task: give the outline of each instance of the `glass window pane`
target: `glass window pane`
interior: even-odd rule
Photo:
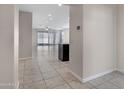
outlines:
[[[48,44],[48,33],[44,33],[43,42],[44,44]]]

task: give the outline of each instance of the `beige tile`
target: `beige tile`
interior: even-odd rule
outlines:
[[[113,79],[116,78],[112,76],[114,75],[108,74],[106,75],[105,75],[101,77],[99,77],[105,81],[108,81]]]
[[[20,68],[24,67],[24,63],[18,62],[18,67]]]
[[[104,83],[105,81],[101,78],[97,78],[88,82],[94,86],[97,86]]]
[[[56,77],[60,76],[59,75],[56,71],[49,71],[51,72],[46,72],[42,73],[43,76],[45,80],[50,79]]]
[[[106,82],[102,84],[96,87],[96,88],[101,89],[118,89],[118,87],[113,84],[109,82]]]
[[[33,76],[32,78],[32,82],[33,81],[43,80],[43,77],[39,76]]]
[[[52,64],[52,68],[53,67],[56,69],[64,68],[66,66],[64,64],[57,62],[59,63],[56,63]]]
[[[32,74],[32,72],[30,71],[29,72],[25,72],[24,71],[23,76],[31,76]]]
[[[44,81],[39,81],[35,82],[29,83],[23,85],[24,88],[27,89],[46,89],[46,86]]]
[[[32,77],[24,77],[23,80],[24,83],[27,83],[32,82]]]
[[[56,77],[54,78],[53,78],[46,80],[45,81],[48,88],[54,88],[58,86],[60,86],[66,83],[65,82],[61,77]]]
[[[69,72],[65,72],[67,73],[61,73],[61,75],[66,82],[76,81],[80,81],[78,79]]]
[[[110,80],[110,82],[120,88],[124,89],[124,79],[119,78],[115,78],[117,79]]]
[[[19,72],[19,78],[22,77],[23,77],[23,71]]]
[[[95,88],[93,86],[87,83],[84,83],[84,84],[80,82],[76,81],[72,81],[70,83],[69,81],[69,85],[73,88],[76,89],[90,89]]]
[[[110,75],[114,77],[114,78],[118,78],[118,77],[123,79],[124,77],[124,73],[118,72],[120,71],[115,71],[109,74]]]
[[[71,87],[67,84],[63,84],[65,85],[61,85],[54,88],[55,89],[71,89]]]
[[[70,63],[69,61],[68,61],[64,63],[65,67],[69,67]]]
[[[29,69],[24,69],[24,73],[32,73],[32,68],[27,68]]]
[[[24,82],[30,82],[34,81],[43,80],[43,77],[39,74],[40,75],[35,75],[31,74],[33,75],[25,75],[24,78]]]
[[[33,69],[31,70],[32,74],[37,75],[41,74],[41,73],[40,69]]]
[[[55,70],[51,68],[47,68],[43,69],[42,67],[41,71],[42,73],[55,71]]]
[[[58,73],[62,74],[69,73],[70,69],[69,71],[69,68],[65,67],[64,68],[56,69]]]
[[[25,60],[19,60],[19,64],[24,64]]]

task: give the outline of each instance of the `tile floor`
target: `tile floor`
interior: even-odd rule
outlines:
[[[19,63],[19,81],[20,83],[19,88],[22,89],[119,89],[124,88],[124,74],[116,71],[99,78],[92,80],[86,83],[82,83],[75,77],[69,72],[69,67],[68,69],[69,62],[60,62],[57,58],[57,47],[53,46],[55,47],[41,46],[40,46],[38,47],[33,49],[33,57],[31,61],[31,59],[27,60],[21,60]]]

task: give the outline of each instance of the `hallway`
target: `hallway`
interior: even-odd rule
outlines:
[[[57,59],[57,45],[56,47],[52,46],[38,46],[38,50],[37,53],[35,48],[34,50],[33,61],[30,60],[26,61],[21,61],[19,64],[20,70],[19,68],[20,76],[20,88],[51,88],[71,88],[73,87],[69,84],[72,84],[72,86],[74,82],[79,82],[69,71],[68,66],[69,62],[59,62]],[[84,88],[86,88],[85,85]]]
[[[84,89],[95,88],[93,89],[100,88],[100,89],[103,88],[113,89],[120,88],[124,88],[124,74],[123,74],[119,72],[113,72],[109,74],[104,76],[88,82],[83,84],[71,74],[69,68],[68,69],[69,63],[70,62],[60,62],[57,58],[57,46],[38,46],[36,50],[36,48],[33,49],[33,60],[29,59],[30,60],[24,60],[19,62],[19,78],[20,84],[19,88],[24,89]]]

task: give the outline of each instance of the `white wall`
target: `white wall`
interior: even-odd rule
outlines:
[[[120,71],[124,72],[124,5],[118,5],[118,9],[116,10],[118,10],[117,14],[118,14],[117,18],[118,22],[117,25],[118,23],[117,28],[117,40],[118,44],[117,42],[118,46],[117,45],[118,52],[118,60],[117,67]]]
[[[32,46],[35,47],[37,46],[37,31],[33,30],[32,33]]]
[[[14,5],[14,81],[15,85],[14,88],[18,88],[19,86],[18,73],[18,67],[19,53],[19,10],[17,6],[18,5]]]
[[[82,46],[83,41],[83,37],[82,24],[82,17],[83,19],[82,14],[82,5],[71,5],[70,8],[70,27],[69,25],[70,29],[70,65],[69,67],[72,71],[73,72],[80,78],[82,78],[83,70],[82,66],[83,67],[82,61],[83,62],[82,58],[82,54],[83,44]],[[81,26],[81,29],[80,30],[76,30],[76,26]]]
[[[62,43],[67,44],[69,44],[69,29],[67,28],[68,29],[63,29],[62,32],[63,34],[62,39],[63,37]]]
[[[116,52],[115,48],[114,43],[115,45],[114,38],[115,38],[114,35],[116,27],[115,26],[116,22],[115,11],[115,6],[111,5],[84,5],[83,8],[83,78],[86,79],[97,74],[107,72],[112,70],[115,69],[116,63],[115,50]]]
[[[27,58],[32,57],[32,13],[28,12],[24,12],[20,11],[19,14],[19,44],[20,42],[19,49],[19,58]]]
[[[115,69],[116,67],[116,24],[116,6],[114,5],[77,5],[79,6],[74,5],[72,6],[71,4],[70,9],[70,52],[70,61],[71,65],[70,67],[72,70],[74,72],[85,81],[92,79],[92,78],[98,76],[96,75],[101,74],[109,72]],[[77,25],[81,25],[81,30],[79,31],[75,30]]]
[[[1,41],[0,50],[0,88],[13,88],[17,87],[18,81],[18,73],[17,75],[18,67],[18,11],[14,5],[0,5],[0,43]]]

